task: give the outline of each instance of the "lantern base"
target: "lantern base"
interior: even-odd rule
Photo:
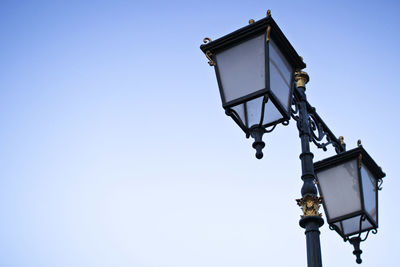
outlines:
[[[363,263],[362,262],[362,260],[360,256],[362,254],[362,250],[360,248],[360,242],[362,241],[360,237],[357,236],[357,237],[350,238],[349,241],[354,247],[354,249],[353,253],[356,257],[356,262],[359,264]]]
[[[262,150],[265,146],[265,144],[262,140],[262,137],[263,135],[266,131],[263,127],[259,126],[255,127],[250,129],[250,134],[254,139],[254,141],[252,145],[253,148],[256,149],[256,153],[255,155],[257,159],[261,159],[263,156]]]

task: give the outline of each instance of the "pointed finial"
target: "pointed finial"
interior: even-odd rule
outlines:
[[[362,254],[362,250],[360,248],[360,242],[364,241],[359,237],[354,237],[349,239],[350,244],[352,244],[354,248],[353,254],[356,256],[356,262],[359,264],[361,264],[362,260],[360,256]]]
[[[267,17],[270,17],[271,15],[271,10],[267,10]]]
[[[345,145],[344,141],[344,137],[342,136],[340,136],[339,139],[341,145]]]
[[[357,142],[357,146],[361,146],[361,141],[360,138]]]

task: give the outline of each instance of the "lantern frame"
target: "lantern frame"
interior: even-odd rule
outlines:
[[[200,48],[205,54],[209,60],[209,65],[214,66],[223,107],[227,115],[231,117],[249,137],[251,125],[247,121],[247,111],[244,110],[245,121],[243,121],[237,112],[232,108],[245,103],[256,98],[264,96],[261,109],[260,118],[260,123],[264,115],[266,103],[264,102],[266,99],[272,101],[274,106],[280,114],[281,118],[262,124],[256,125],[265,128],[271,126],[290,120],[291,113],[290,109],[294,87],[294,74],[295,70],[305,68],[306,66],[302,59],[297,53],[268,12],[267,17],[255,22],[213,41],[209,38],[205,38],[206,44],[201,45]],[[265,72],[265,88],[253,92],[230,101],[226,101],[224,90],[221,80],[221,73],[216,55],[221,52],[229,49],[259,36],[263,36],[264,40]],[[288,103],[282,103],[273,92],[270,85],[269,48],[271,44],[272,39],[278,50],[283,56],[292,69],[291,78],[290,77]],[[287,107],[283,106],[287,104]]]
[[[378,218],[379,214],[378,209],[378,192],[381,188],[380,187],[383,178],[385,174],[361,145],[356,148],[339,154],[315,163],[314,164],[314,168],[318,189],[322,198],[322,202],[327,219],[330,228],[336,231],[342,238],[346,239],[350,236],[378,228]],[[348,214],[333,218],[330,217],[324,197],[324,193],[318,180],[318,173],[322,171],[336,167],[352,160],[356,160],[357,166],[357,178],[360,196],[361,207],[360,210]],[[369,170],[375,180],[375,197],[376,221],[371,217],[365,206],[363,183],[361,172],[362,165]],[[360,216],[360,227],[358,231],[352,232],[345,234],[342,222],[345,220],[354,218]],[[364,229],[361,228],[362,220],[367,220],[372,226]],[[339,222],[341,224],[341,228],[334,224]]]

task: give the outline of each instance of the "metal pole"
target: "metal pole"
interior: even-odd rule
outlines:
[[[297,125],[299,132],[299,136],[301,140],[301,147],[302,151],[300,156],[302,168],[302,174],[301,178],[304,182],[301,191],[302,198],[297,200],[299,206],[301,206],[304,214],[299,223],[305,230],[307,250],[307,259],[308,267],[322,267],[320,240],[319,236],[320,234],[319,227],[321,227],[324,222],[319,211],[321,200],[318,196],[317,189],[314,182],[315,178],[313,163],[313,155],[310,150],[311,130],[309,123],[309,114],[307,108],[307,101],[305,91],[306,90],[305,85],[309,79],[307,73],[300,71],[296,71],[295,75],[296,87],[295,94],[299,115],[299,120],[297,121]]]

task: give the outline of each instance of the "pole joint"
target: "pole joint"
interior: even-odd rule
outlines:
[[[309,81],[309,75],[305,72],[301,70],[297,70],[295,73],[295,75],[294,79],[297,87],[301,87],[305,88],[305,83],[306,85]]]

